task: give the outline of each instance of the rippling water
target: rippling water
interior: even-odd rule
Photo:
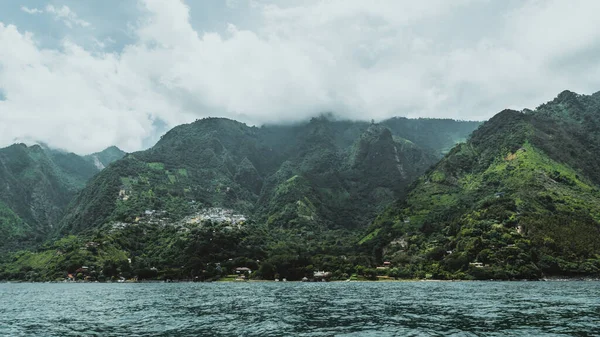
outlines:
[[[600,282],[389,282],[281,283],[103,284],[0,284],[0,336],[291,336],[564,336],[600,336]]]

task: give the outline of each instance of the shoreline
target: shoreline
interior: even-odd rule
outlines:
[[[557,277],[538,279],[531,280],[527,279],[515,280],[498,280],[494,279],[480,280],[462,280],[458,279],[452,280],[420,279],[403,279],[393,280],[389,279],[379,280],[340,280],[309,282],[297,280],[293,281],[256,280],[248,280],[244,281],[234,280],[217,280],[205,282],[198,282],[186,280],[184,281],[172,281],[168,282],[161,280],[133,281],[117,282],[100,282],[96,281],[92,282],[88,281],[74,282],[52,281],[33,281],[1,280],[0,284],[138,284],[159,283],[163,284],[170,283],[254,283],[316,283],[320,284],[327,283],[402,283],[425,282],[437,283],[458,282],[600,282],[600,278],[596,277],[579,277],[575,278]]]

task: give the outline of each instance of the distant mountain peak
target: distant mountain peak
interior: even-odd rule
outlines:
[[[104,150],[100,152],[114,151],[118,151],[123,152],[120,148],[114,145],[113,146],[109,146]]]
[[[247,126],[245,123],[228,118],[224,117],[204,117],[206,118],[198,119],[192,123],[190,124],[193,125],[208,125],[212,126],[221,125],[240,125]]]
[[[127,154],[116,146],[111,146],[101,151],[83,157],[87,160],[93,164],[98,170],[102,170],[113,162],[122,158]]]
[[[596,98],[595,96],[591,96],[581,95],[568,90],[564,90],[555,98],[551,101],[541,105],[533,112],[533,115],[545,116],[564,121],[572,121],[583,122],[586,116],[584,115],[595,114]]]
[[[563,90],[554,100],[555,102],[559,102],[559,103],[573,100],[578,98],[579,94],[576,93],[568,90]]]

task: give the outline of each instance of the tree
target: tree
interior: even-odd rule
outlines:
[[[257,273],[257,276],[261,278],[266,280],[268,279],[270,280],[274,279],[276,273],[275,268],[271,263],[267,262],[263,262],[260,266]]]

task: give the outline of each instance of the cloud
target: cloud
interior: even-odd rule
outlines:
[[[43,10],[41,10],[37,8],[29,8],[25,6],[22,6],[21,9],[22,11],[32,15],[35,14],[43,13]]]
[[[33,34],[19,30],[16,26],[0,24],[0,45],[12,48],[0,48],[0,89],[5,99],[0,101],[0,145],[6,145],[17,139],[33,139],[81,153],[93,152],[114,144],[130,151],[139,149],[156,135],[156,125],[173,126],[207,116],[225,116],[253,124],[300,121],[328,110],[348,118],[377,120],[397,115],[473,119],[484,119],[505,108],[535,107],[565,89],[589,93],[600,89],[600,36],[593,13],[600,11],[600,2],[580,0],[570,4],[558,0],[505,2],[466,0],[453,1],[437,0],[422,2],[404,0],[367,2],[360,0],[237,1],[236,5],[253,20],[241,23],[223,21],[223,31],[202,31],[186,2],[176,0],[141,0],[139,16],[131,26],[132,42],[117,51],[105,52],[108,37],[97,38],[89,50],[66,38],[58,49],[42,48]],[[83,26],[74,12],[64,6],[45,10],[73,26]]]
[[[239,7],[241,1],[239,0],[225,0],[226,6],[231,9],[235,9]]]
[[[82,27],[89,27],[90,23],[77,17],[79,16],[67,6],[65,5],[59,8],[55,7],[52,5],[47,5],[45,9],[47,13],[53,14],[56,20],[61,21],[69,28],[73,28],[74,25]]]

